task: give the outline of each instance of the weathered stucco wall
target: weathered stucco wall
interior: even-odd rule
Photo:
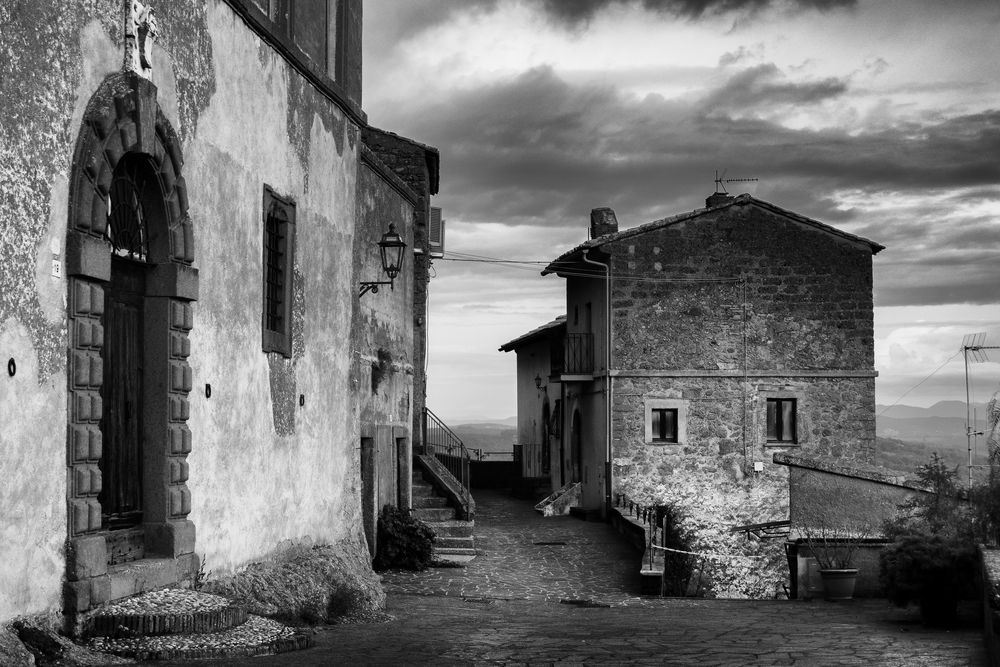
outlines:
[[[221,2],[209,6],[206,18],[211,45],[214,92],[185,145],[186,171],[201,281],[201,297],[195,308],[191,363],[194,377],[190,424],[194,444],[190,459],[193,520],[198,530],[198,551],[205,555],[207,569],[227,570],[266,555],[282,540],[336,541],[359,529],[358,466],[354,453],[358,438],[350,375],[353,360],[349,346],[353,301],[352,270],[358,131],[333,104],[320,96]],[[263,185],[296,202],[291,360],[261,351]],[[213,385],[211,398],[206,397],[205,383]]]
[[[412,275],[412,309],[413,339],[412,356],[413,376],[412,435],[414,444],[420,448],[421,421],[426,402],[426,351],[429,283],[431,262],[428,232],[431,196],[437,193],[439,155],[437,149],[383,130],[369,126],[363,130],[364,144],[416,195],[412,225],[412,264],[403,268]]]
[[[522,455],[521,472],[522,476],[536,478],[550,474],[544,468],[544,448],[550,447],[548,458],[550,471],[553,463],[558,467],[558,458],[551,451],[552,444],[545,441],[546,428],[543,419],[544,405],[548,402],[550,412],[555,408],[555,401],[559,396],[559,384],[550,383],[550,340],[545,336],[516,349],[516,363],[517,367],[516,384],[517,408],[517,442],[521,447]],[[536,376],[541,379],[542,386],[538,387],[535,383]]]
[[[206,568],[220,573],[269,554],[282,540],[360,541],[357,403],[352,382],[351,320],[356,296],[353,263],[359,129],[243,23],[226,3],[193,1],[158,5],[159,38],[153,51],[153,79],[160,108],[181,137],[200,288],[190,340],[194,391],[190,395],[192,519],[197,527],[197,551],[206,556]],[[85,107],[105,77],[121,70],[124,2],[87,3],[34,2],[0,6],[0,283],[0,355],[16,361],[17,373],[0,381],[0,476],[8,482],[0,486],[0,618],[59,608],[66,563],[62,547],[67,535],[66,493],[66,279],[52,276],[52,260],[64,261],[71,162]],[[292,359],[266,354],[261,350],[263,191],[265,183],[297,203]]]
[[[790,513],[793,531],[828,528],[849,530],[871,537],[878,537],[885,522],[898,516],[901,506],[914,496],[928,493],[925,489],[900,475],[889,474],[886,470],[867,465],[848,462],[836,462],[816,457],[801,456],[790,453],[775,453],[774,463],[789,467]]]
[[[410,198],[399,191],[406,186],[378,166],[377,158],[369,157],[360,166],[357,224],[354,253],[354,273],[361,281],[387,281],[382,268],[378,244],[391,222],[406,244],[401,271],[393,287],[383,286],[362,296],[355,311],[351,342],[354,358],[353,383],[360,398],[359,413],[361,429],[362,484],[365,530],[371,547],[376,546],[377,515],[385,504],[408,507],[412,452],[411,426],[414,397],[413,301],[414,206]]]
[[[63,546],[66,536],[66,279],[52,275],[52,260],[64,260],[68,191],[68,173],[77,129],[88,98],[104,75],[104,64],[114,53],[117,66],[122,60],[115,43],[121,40],[121,28],[117,28],[118,2],[98,2],[86,10],[51,2],[6,4],[0,8],[0,242],[0,353],[5,369],[12,358],[17,371],[13,377],[4,372],[0,385],[0,477],[0,507],[4,508],[0,524],[0,619],[59,607],[65,564]]]

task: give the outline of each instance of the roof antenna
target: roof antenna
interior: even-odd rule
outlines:
[[[715,194],[728,194],[725,184],[727,183],[742,182],[756,182],[760,179],[754,178],[734,178],[726,179],[725,176],[727,170],[723,170],[721,177],[717,169],[715,175]]]

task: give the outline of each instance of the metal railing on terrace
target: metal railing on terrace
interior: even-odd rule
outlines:
[[[594,373],[594,336],[590,333],[568,333],[565,339],[565,353],[563,369],[563,373],[570,375],[584,375]]]

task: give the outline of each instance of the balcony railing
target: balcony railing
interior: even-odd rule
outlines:
[[[588,375],[594,372],[594,335],[589,333],[568,333],[565,340],[565,361],[563,369],[563,373],[570,375]]]

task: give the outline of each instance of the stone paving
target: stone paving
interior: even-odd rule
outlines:
[[[511,498],[494,491],[476,491],[477,510],[475,536],[478,557],[463,568],[438,568],[425,572],[390,572],[383,575],[383,584],[388,595],[409,594],[558,602],[564,599],[601,601],[618,605],[639,602],[639,554],[605,523],[587,522],[569,516],[544,518],[526,501]]]
[[[924,628],[915,609],[898,610],[883,600],[857,600],[845,602],[755,601],[639,598],[637,577],[638,557],[607,525],[568,518],[540,518],[526,503],[491,492],[477,492],[477,547],[482,554],[465,569],[440,569],[419,573],[389,573],[383,581],[388,593],[387,611],[394,619],[385,623],[318,627],[315,648],[288,654],[212,664],[234,665],[382,665],[573,664],[616,665],[984,665],[988,662],[973,607],[965,610],[964,623],[950,631]]]

